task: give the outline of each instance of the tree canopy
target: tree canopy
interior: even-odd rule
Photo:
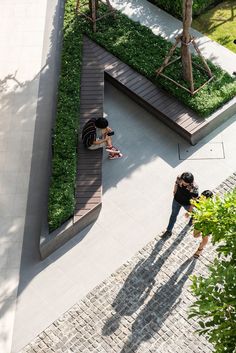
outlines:
[[[226,194],[223,199],[217,196],[213,199],[207,199],[203,197],[198,201],[193,202],[195,207],[194,218],[194,228],[201,231],[204,237],[211,233],[212,243],[216,245],[216,249],[217,255],[214,261],[209,267],[209,274],[207,278],[192,276],[192,290],[197,299],[190,309],[190,317],[197,317],[200,327],[198,331],[201,334],[205,334],[207,338],[213,345],[215,349],[215,353],[236,353],[236,188],[232,193]]]

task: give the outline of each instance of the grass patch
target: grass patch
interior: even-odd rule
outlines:
[[[209,37],[213,40],[226,47],[230,50],[236,53],[236,46],[233,42],[234,39],[236,39],[236,0],[221,2],[220,4],[198,17],[194,20],[192,26],[199,31]]]

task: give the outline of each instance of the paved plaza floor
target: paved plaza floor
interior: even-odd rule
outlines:
[[[85,297],[96,286],[108,277],[161,232],[165,227],[168,219],[171,202],[173,183],[177,174],[186,170],[192,170],[201,189],[214,188],[235,171],[236,129],[236,114],[196,146],[190,146],[181,138],[109,84],[105,88],[105,113],[115,131],[115,143],[121,147],[124,157],[118,161],[108,161],[104,156],[103,173],[103,207],[98,221],[84,231],[46,260],[40,262],[38,248],[42,220],[47,213],[48,163],[49,142],[55,109],[55,90],[58,74],[58,66],[63,0],[22,0],[1,0],[0,5],[1,20],[0,25],[0,49],[2,54],[0,60],[0,191],[1,195],[0,210],[0,239],[1,249],[0,272],[0,353],[17,352],[66,311]],[[145,24],[173,40],[172,26],[178,23],[170,16],[154,7],[144,0],[132,1],[116,1],[116,5]],[[217,44],[217,51],[213,42],[206,40],[204,48],[215,53],[214,60],[231,72],[235,70],[235,55]],[[111,300],[119,293],[114,291]],[[193,265],[187,263],[186,271]],[[180,266],[185,260],[180,258]],[[228,60],[219,61],[226,56]]]
[[[38,258],[38,248],[32,233],[25,234],[25,245],[23,249],[13,342],[13,352],[17,352],[22,347],[30,341],[41,331],[82,298],[98,284],[112,273],[161,232],[166,226],[171,206],[173,186],[176,176],[186,170],[191,170],[195,176],[201,191],[208,188],[213,189],[234,172],[235,158],[234,153],[236,142],[230,139],[231,133],[236,131],[235,117],[231,118],[225,125],[212,134],[200,144],[194,147],[187,146],[191,152],[190,159],[180,160],[178,146],[182,145],[186,147],[185,141],[175,134],[111,85],[107,84],[105,88],[105,113],[115,131],[114,143],[120,147],[124,155],[121,161],[109,161],[104,153],[103,174],[103,205],[102,210],[96,223],[89,227],[67,244],[42,262]],[[226,158],[208,158],[204,159],[206,146],[223,144]],[[22,320],[26,321],[23,328]]]
[[[196,300],[190,290],[191,281],[189,275],[207,275],[207,266],[217,256],[212,245],[208,245],[199,259],[194,259],[193,254],[197,248],[196,240],[192,237],[192,231],[182,219],[175,228],[174,234],[167,240],[157,237],[149,243],[114,273],[99,285],[42,332],[29,344],[20,353],[61,353],[65,352],[88,353],[211,353],[214,349],[204,336],[199,336],[194,332],[198,327],[196,320],[188,318],[190,304]],[[236,185],[236,172],[215,190],[219,195],[231,191]]]

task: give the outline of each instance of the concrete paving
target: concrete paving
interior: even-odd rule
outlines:
[[[1,20],[0,25],[0,108],[0,190],[1,197],[0,206],[0,323],[0,352],[6,353],[10,352],[12,337],[17,290],[19,279],[19,272],[24,229],[28,187],[29,185],[31,160],[39,82],[39,74],[41,67],[42,50],[43,42],[47,0],[37,2],[30,0],[19,1],[15,0],[1,0],[0,5]]]
[[[38,165],[47,164],[48,160],[48,146],[53,106],[52,92],[55,91],[55,74],[50,81],[52,59],[55,45],[57,41],[58,31],[57,27],[59,2],[43,0],[36,2],[32,0],[17,1],[13,0],[1,0],[0,5],[1,20],[0,25],[0,49],[1,53],[0,64],[0,117],[0,192],[1,196],[0,209],[0,305],[0,352],[6,353],[11,352],[13,326],[14,322],[23,237],[30,219],[33,225],[41,222],[38,202],[43,194],[41,186],[48,185],[47,168],[39,171],[32,162],[37,161]],[[28,195],[30,189],[32,191],[31,196],[35,200],[29,212]],[[39,176],[43,179],[43,183],[39,184]],[[55,68],[55,58],[53,58],[53,71]],[[39,136],[40,129],[45,132]],[[34,188],[29,188],[34,182]],[[37,150],[33,147],[37,143]],[[45,86],[42,92],[43,82]]]
[[[196,146],[190,148],[190,154],[187,160],[179,160],[179,148],[186,148],[185,142],[166,127],[111,86],[106,86],[105,112],[116,132],[115,143],[121,147],[124,153],[124,159],[117,161],[104,160],[103,170],[104,186],[103,208],[98,221],[45,261],[39,262],[38,243],[42,220],[46,213],[46,201],[48,181],[48,161],[49,139],[55,99],[55,85],[57,74],[58,35],[62,0],[53,0],[36,2],[32,0],[16,1],[2,0],[0,4],[1,21],[0,26],[0,47],[2,55],[0,59],[1,100],[0,165],[0,190],[1,194],[0,213],[0,233],[1,251],[0,274],[1,287],[0,300],[0,351],[6,353],[11,351],[14,317],[15,323],[12,352],[16,352],[111,273],[113,272],[164,228],[168,218],[171,201],[172,187],[176,175],[184,170],[190,170],[195,174],[201,189],[213,188],[234,171],[236,163],[235,151],[236,143],[234,138],[236,130],[235,116]],[[174,20],[171,16],[169,24],[160,18],[166,14],[153,9],[147,1],[129,2],[139,20],[154,26],[147,18],[146,5],[151,17],[154,11],[160,15],[158,20],[163,31]],[[190,159],[202,152],[204,157],[204,146],[211,141],[224,144],[225,159]],[[24,238],[20,277],[19,271],[23,236]],[[229,51],[222,47],[221,58]],[[208,42],[209,50],[214,52],[214,48]],[[234,62],[230,59],[230,66]]]
[[[42,332],[19,353],[61,353],[65,352],[94,353],[207,353],[213,352],[213,347],[204,336],[197,335],[195,331],[198,327],[197,320],[188,318],[190,305],[197,301],[190,289],[191,281],[189,275],[206,276],[208,271],[207,267],[213,260],[216,255],[213,245],[209,243],[202,253],[199,259],[194,259],[193,255],[199,245],[200,240],[192,237],[192,229],[186,225],[186,221],[182,218],[175,226],[174,234],[168,239],[162,239],[158,236],[144,247],[114,273],[101,283]],[[224,182],[214,191],[220,195],[230,191],[236,186],[236,172]]]

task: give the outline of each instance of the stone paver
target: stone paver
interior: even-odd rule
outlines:
[[[192,259],[192,255],[197,246],[195,239],[191,236],[191,232],[182,219],[178,224],[172,237],[165,241],[158,237],[149,243],[113,274],[99,285],[82,300],[76,304],[45,330],[33,341],[23,349],[21,353],[77,352],[84,353],[129,353],[133,352],[142,353],[151,352],[166,353],[170,352],[197,353],[212,353],[212,347],[204,337],[200,337],[193,332],[197,327],[196,321],[188,318],[188,309],[194,298],[189,288],[190,282],[189,275],[194,274],[207,275],[207,265],[213,260],[215,253],[213,246],[208,246],[199,260]],[[218,194],[222,194],[233,189],[236,185],[236,172],[215,190]]]

